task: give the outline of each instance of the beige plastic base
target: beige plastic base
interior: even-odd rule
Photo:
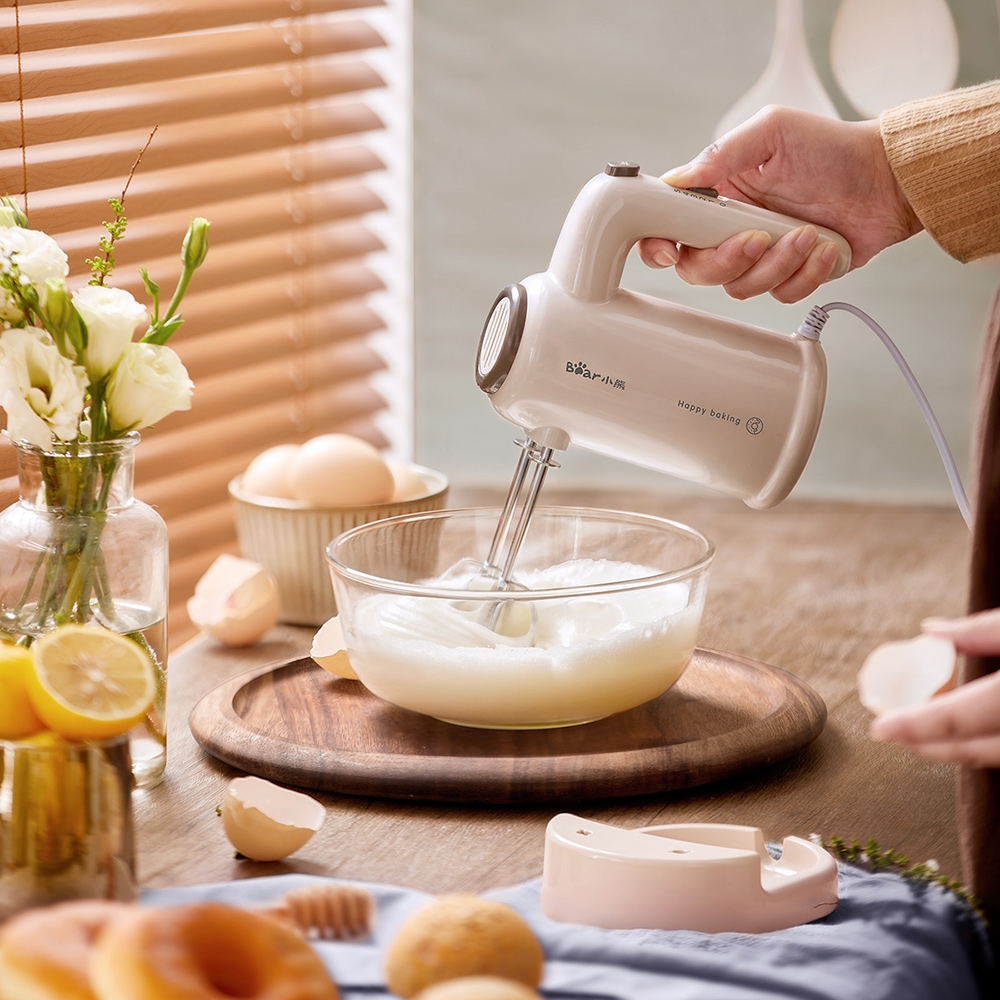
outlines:
[[[838,874],[835,859],[822,848],[793,835],[784,839],[781,860],[774,860],[768,852],[760,828],[720,824],[666,825],[633,830],[622,829],[566,813],[555,816],[547,826],[541,899],[542,912],[552,920],[611,928],[685,929],[709,932],[768,932],[815,920],[832,912],[838,903]]]

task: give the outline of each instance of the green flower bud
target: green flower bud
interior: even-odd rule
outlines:
[[[27,217],[15,199],[9,196],[4,196],[0,198],[0,227],[10,227],[14,226],[27,229],[29,225]]]
[[[71,322],[73,310],[70,295],[63,281],[59,279],[49,278],[44,283],[40,297],[40,305],[43,310],[51,331],[62,332],[66,330]]]
[[[191,270],[198,268],[205,260],[208,250],[208,231],[210,224],[206,219],[199,217],[192,220],[182,245],[182,262],[185,267]]]
[[[50,278],[45,281],[40,290],[39,305],[44,316],[45,326],[62,354],[74,360],[78,360],[88,344],[88,331],[63,281],[59,279]]]

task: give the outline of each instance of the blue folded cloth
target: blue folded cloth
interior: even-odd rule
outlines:
[[[905,1000],[983,1000],[977,981],[986,975],[990,960],[981,922],[956,896],[936,886],[921,884],[887,873],[869,873],[844,863],[840,867],[840,902],[833,914],[812,923],[766,934],[706,933],[688,931],[610,930],[551,921],[540,913],[540,880],[481,895],[508,904],[526,919],[541,942],[546,959],[541,995],[561,1000]],[[315,942],[345,1000],[389,997],[382,970],[382,955],[403,920],[433,897],[407,889],[369,883],[379,911],[373,937],[360,942]],[[312,876],[287,875],[203,886],[143,891],[141,903],[155,906],[211,900],[247,906],[275,901],[292,889],[325,880]]]

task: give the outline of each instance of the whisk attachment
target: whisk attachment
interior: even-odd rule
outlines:
[[[527,435],[516,443],[522,449],[485,563],[479,565],[477,573],[468,584],[468,588],[502,592],[523,591],[527,589],[513,578],[514,565],[530,523],[545,476],[550,468],[556,468],[560,465],[552,458],[553,448],[540,444]],[[476,620],[491,631],[502,635],[515,637],[530,636],[535,626],[535,611],[530,603],[522,601],[476,602],[474,608]]]
[[[540,444],[526,436],[515,442],[522,450],[486,561],[484,572],[494,577],[497,590],[519,589],[512,582],[513,566],[527,530],[544,479],[549,469],[559,467],[559,463],[552,459],[553,449]],[[506,543],[506,550],[501,561],[501,553]],[[513,526],[513,533],[508,544],[507,540]],[[529,467],[532,473],[528,479]]]
[[[331,883],[292,890],[276,903],[263,908],[263,912],[292,924],[306,937],[312,936],[324,939],[353,939],[365,937],[373,930],[375,917],[375,902],[371,892],[365,887],[348,883]]]

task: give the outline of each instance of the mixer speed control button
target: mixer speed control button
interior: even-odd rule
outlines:
[[[685,192],[709,198],[718,199],[719,197],[719,193],[716,189],[709,187],[691,187],[682,189]]]
[[[640,169],[638,164],[628,161],[615,161],[607,163],[604,173],[610,176],[623,177],[635,177],[639,175]]]

